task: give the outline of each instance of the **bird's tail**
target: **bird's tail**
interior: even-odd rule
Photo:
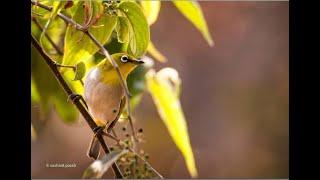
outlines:
[[[95,136],[94,135],[91,141],[87,152],[87,156],[94,159],[94,160],[98,159],[100,152],[100,147],[101,147],[97,137]]]

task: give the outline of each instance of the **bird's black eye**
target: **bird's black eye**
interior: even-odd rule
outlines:
[[[122,60],[120,61],[124,63],[127,62],[129,58],[128,57],[127,55],[123,55],[120,60]]]

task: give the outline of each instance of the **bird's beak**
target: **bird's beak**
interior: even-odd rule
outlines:
[[[130,61],[134,64],[139,65],[144,63],[145,62],[139,59],[133,59]]]

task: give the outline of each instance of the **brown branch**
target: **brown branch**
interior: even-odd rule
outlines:
[[[69,97],[70,97],[75,94],[73,92],[64,79],[60,73],[57,67],[54,62],[43,50],[36,39],[31,35],[31,40],[33,45],[39,52],[49,67],[63,89],[68,96]],[[79,98],[72,98],[73,103],[77,108],[84,118],[85,120],[88,124],[93,132],[95,132],[95,130],[98,127],[82,103],[81,103]],[[97,137],[102,147],[106,154],[110,153],[110,151],[101,134],[97,133]],[[123,176],[119,168],[115,162],[112,166],[112,168],[115,174],[116,178],[123,178]]]
[[[69,24],[73,25],[76,29],[81,31],[85,34],[99,47],[100,51],[104,54],[107,59],[112,65],[116,71],[118,75],[120,82],[125,92],[125,93],[127,100],[127,107],[128,117],[133,135],[135,141],[137,141],[136,136],[135,130],[133,126],[132,118],[131,117],[130,98],[131,96],[125,81],[123,77],[117,64],[112,57],[104,47],[88,30],[88,26],[83,26],[79,24],[72,19],[61,13],[58,13],[57,16],[59,17]],[[31,0],[31,2],[32,4],[40,7],[49,11],[50,11],[53,9],[50,7],[33,0]]]
[[[81,31],[89,37],[100,49],[99,53],[103,54],[107,59],[112,64],[116,71],[120,80],[121,84],[124,89],[127,100],[127,105],[128,117],[133,135],[135,141],[137,141],[134,127],[132,122],[130,104],[130,98],[131,96],[127,87],[126,82],[123,77],[117,64],[102,44],[88,31],[88,27],[85,27],[77,23],[72,19],[59,12],[57,16],[64,20],[67,23],[73,25],[76,29]],[[93,132],[97,126],[90,115],[78,99],[75,99],[73,102],[81,113],[91,128]],[[53,66],[54,69],[53,72],[55,75],[57,72],[58,77],[56,77],[62,86],[65,90],[69,97],[73,94],[71,90],[63,79],[60,73],[57,68],[56,64],[48,56],[49,62],[47,62],[50,67]],[[109,149],[103,139],[101,134],[97,134],[97,138],[98,138],[105,153],[109,153]],[[130,151],[136,154],[142,160],[157,174],[159,178],[163,179],[163,176],[158,172],[146,161],[140,156],[132,149],[130,147]],[[112,166],[117,178],[123,178],[123,176],[116,163],[115,162]],[[31,0],[31,4],[41,7],[51,12],[52,8],[48,6],[42,4],[33,0]],[[42,48],[37,44],[40,48],[39,53]],[[45,57],[47,55],[43,52]],[[67,86],[66,90],[64,86]],[[33,38],[32,40],[36,42]]]

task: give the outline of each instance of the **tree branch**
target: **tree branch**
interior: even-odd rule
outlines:
[[[117,64],[112,57],[104,47],[88,30],[88,26],[83,26],[79,24],[72,19],[61,13],[58,13],[57,16],[59,17],[69,24],[73,25],[76,29],[81,31],[85,34],[99,47],[100,51],[104,54],[106,58],[112,65],[116,71],[118,75],[120,82],[125,92],[125,93],[127,100],[127,107],[128,117],[133,135],[135,141],[137,141],[136,136],[135,129],[134,129],[132,120],[130,104],[130,98],[131,96],[127,87],[126,82],[123,77]],[[31,4],[38,6],[49,11],[52,11],[52,7],[47,6],[36,1],[32,0],[31,0]]]
[[[63,89],[68,96],[69,97],[70,97],[74,94],[70,87],[67,84],[54,63],[54,62],[43,50],[36,39],[31,35],[31,40],[33,45],[39,52],[44,59],[47,64]],[[84,106],[80,101],[80,99],[76,98],[73,99],[70,99],[74,102],[73,103],[77,108],[84,118],[85,120],[88,124],[93,132],[98,127]],[[97,134],[97,137],[102,147],[106,154],[110,153],[110,151],[101,134]],[[112,166],[112,168],[117,179],[118,178],[123,178],[123,176],[119,168],[115,162]]]

